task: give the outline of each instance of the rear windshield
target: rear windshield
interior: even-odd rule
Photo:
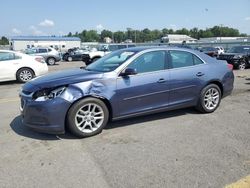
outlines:
[[[235,46],[237,47],[233,47],[228,50],[229,53],[250,53],[250,46],[245,47],[243,46]]]

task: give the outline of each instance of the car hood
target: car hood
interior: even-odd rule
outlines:
[[[91,80],[95,79],[99,79],[102,78],[103,74],[103,73],[91,71],[89,71],[82,69],[78,68],[80,69],[74,69],[63,71],[52,73],[44,76],[38,77],[29,82],[25,84],[24,83],[23,89],[24,91],[33,92],[45,88],[51,88],[59,86],[77,83]]]

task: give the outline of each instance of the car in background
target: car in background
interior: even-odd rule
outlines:
[[[38,76],[42,75],[48,72],[48,67],[43,57],[39,56],[31,56],[18,52],[11,51],[7,50],[0,50],[0,82],[4,81],[17,80],[20,82],[25,82],[29,81],[35,77]]]
[[[138,47],[136,48],[129,48],[115,51],[105,56],[86,67],[53,73],[33,80],[23,85],[20,93],[21,101],[21,111],[24,125],[43,132],[58,134],[63,134],[65,130],[69,130],[75,135],[81,137],[86,137],[95,135],[101,132],[109,120],[115,120],[149,114],[181,108],[194,107],[203,113],[212,113],[219,107],[221,99],[231,93],[233,89],[234,77],[231,65],[217,60],[199,52],[183,48],[163,47]]]
[[[250,67],[250,46],[235,46],[231,48],[226,52],[227,53],[221,54],[218,57],[219,60],[225,60],[230,64],[232,64],[234,68],[241,70],[243,70],[248,67]]]
[[[218,53],[218,55],[225,53],[225,52],[224,48],[220,46],[216,46],[215,48],[217,49]]]
[[[53,48],[47,47],[49,48],[43,47],[34,47],[32,48],[26,49],[25,52],[26,54],[38,56],[42,56],[45,60],[48,65],[55,65],[55,63],[60,61],[61,59],[60,53]]]
[[[62,59],[65,61],[70,61],[68,62],[75,61],[82,61],[82,58],[84,57],[82,57],[85,52],[88,52],[88,50],[79,48],[72,48],[70,49],[65,53],[62,55]]]
[[[123,43],[121,44],[105,44],[99,45],[97,49],[96,50],[88,51],[90,52],[85,52],[82,57],[82,61],[85,62],[86,65],[88,65],[104,56],[105,55],[111,52],[122,49],[126,48],[135,47],[135,44],[131,44]]]
[[[218,49],[214,47],[210,47],[209,46],[205,47],[201,47],[200,50],[200,51],[212,57],[217,57],[218,55]]]
[[[173,44],[170,46],[182,48],[192,49],[192,47],[186,44]]]

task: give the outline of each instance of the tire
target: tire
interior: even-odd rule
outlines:
[[[94,98],[85,98],[75,103],[70,109],[67,115],[66,122],[67,123],[67,127],[71,133],[78,137],[82,137],[81,138],[93,136],[102,132],[103,129],[106,125],[108,121],[109,117],[109,112],[107,107],[104,102],[98,99]]]
[[[238,67],[239,70],[243,70],[246,69],[246,62],[244,61],[240,61]]]
[[[18,70],[16,74],[16,77],[19,82],[24,83],[29,81],[35,77],[35,75],[33,71],[34,70],[32,70],[28,68],[22,68]]]
[[[92,62],[94,62],[98,60],[99,58],[100,60],[100,57],[96,57],[92,59]]]
[[[197,110],[203,113],[211,113],[215,111],[218,107],[220,105],[221,97],[221,91],[217,84],[211,84],[202,89],[202,91],[201,91],[198,103],[196,107]]]
[[[65,61],[67,61],[68,57],[68,56],[69,55],[65,54],[62,59]]]
[[[74,59],[70,56],[68,56],[67,59],[68,62],[70,62]]]
[[[47,59],[47,64],[50,65],[55,65],[56,61],[55,58],[51,57]]]

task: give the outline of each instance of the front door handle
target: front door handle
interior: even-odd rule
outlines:
[[[163,78],[160,79],[156,82],[159,83],[163,83],[167,81]]]
[[[199,72],[195,75],[199,77],[200,77],[204,75],[204,73],[200,72]]]

